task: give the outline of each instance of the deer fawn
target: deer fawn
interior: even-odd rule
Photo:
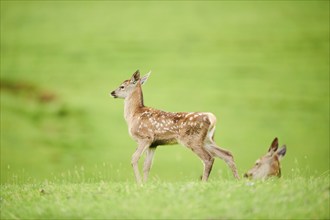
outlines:
[[[141,78],[138,69],[129,80],[125,80],[117,89],[111,92],[111,97],[124,99],[124,117],[128,125],[128,130],[131,137],[137,142],[138,146],[132,157],[131,163],[133,168],[136,180],[138,184],[142,183],[138,167],[138,161],[145,150],[146,156],[143,167],[144,181],[146,181],[150,170],[154,154],[157,146],[162,145],[175,144],[179,143],[191,149],[202,161],[204,165],[204,169],[202,177],[202,181],[207,181],[214,162],[214,157],[219,157],[225,161],[232,171],[235,178],[240,179],[234,162],[233,155],[228,151],[217,146],[214,140],[214,134],[215,130],[216,118],[212,113],[196,112],[181,112],[177,113],[167,112],[144,106],[143,95],[141,85],[143,85],[149,77],[150,73]]]
[[[278,142],[278,138],[275,138],[272,143],[266,155],[263,156],[257,160],[253,168],[249,170],[245,175],[244,173],[244,177],[248,178],[257,179],[265,179],[269,177],[275,176],[280,177],[281,173],[280,160],[285,156],[286,152],[286,146],[284,145],[278,150],[277,150],[279,145]]]

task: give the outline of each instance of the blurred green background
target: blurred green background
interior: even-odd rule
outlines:
[[[123,115],[123,100],[113,100],[108,94],[137,69],[144,73],[152,69],[152,74],[144,88],[145,104],[165,111],[211,111],[218,117],[215,140],[219,145],[233,152],[240,174],[249,169],[257,158],[266,152],[273,138],[277,136],[281,144],[286,144],[288,149],[282,164],[284,176],[289,177],[298,170],[303,176],[319,175],[329,170],[329,1],[283,1],[157,2],[139,1],[135,2],[79,1],[1,1],[1,182],[40,180],[56,178],[73,178],[77,180],[93,180],[134,181],[130,160],[136,144],[129,137]],[[168,181],[181,180],[197,180],[202,171],[202,164],[192,152],[180,146],[164,146],[157,149],[151,177]],[[232,178],[229,170],[223,161],[217,159],[210,178]]]

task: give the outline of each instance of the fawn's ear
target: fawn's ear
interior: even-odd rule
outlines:
[[[135,84],[140,78],[140,73],[138,69],[132,76],[130,80],[130,83]]]
[[[272,152],[272,153],[276,152],[276,151],[278,148],[278,138],[276,137],[273,141],[268,151],[268,152]]]
[[[286,152],[286,145],[283,145],[277,152],[278,156],[280,160],[285,156]]]
[[[149,77],[151,73],[151,72],[150,70],[147,74],[142,77],[140,81],[141,85],[142,85],[146,82]]]

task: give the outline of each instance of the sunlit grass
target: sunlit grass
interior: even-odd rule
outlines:
[[[180,181],[168,182],[156,180],[152,180],[142,186],[137,186],[133,181],[117,182],[107,182],[103,181],[91,183],[81,181],[81,177],[76,176],[80,183],[69,183],[71,179],[67,176],[68,183],[57,183],[50,181],[45,181],[41,183],[9,184],[1,185],[1,218],[5,219],[12,218],[52,218],[61,219],[66,218],[121,219],[222,219],[244,218],[263,219],[267,218],[276,219],[329,219],[329,173],[322,176],[312,178],[298,177],[283,179],[272,179],[264,182],[243,180],[239,181],[218,179],[205,183],[197,181]]]

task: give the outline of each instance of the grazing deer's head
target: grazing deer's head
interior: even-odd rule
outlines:
[[[280,177],[281,173],[280,160],[285,156],[286,152],[286,147],[284,144],[278,151],[278,138],[275,138],[272,143],[267,153],[263,156],[257,160],[253,168],[249,170],[245,175],[244,173],[244,177],[248,178],[257,179],[265,179],[269,177],[274,176]]]

